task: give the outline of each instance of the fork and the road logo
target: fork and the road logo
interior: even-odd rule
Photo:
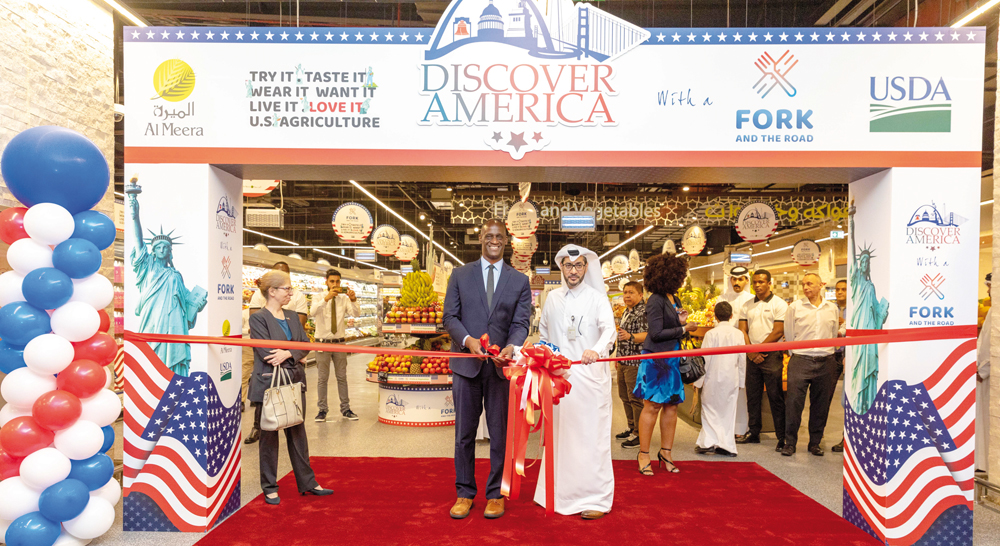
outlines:
[[[921,277],[920,281],[923,286],[920,292],[920,296],[925,300],[929,299],[932,295],[937,297],[940,301],[946,298],[940,288],[945,281],[945,277],[939,273],[935,274],[936,275],[925,274]]]
[[[230,267],[232,263],[232,258],[229,256],[224,256],[222,259],[222,278],[231,278]]]
[[[763,98],[767,97],[775,87],[780,87],[790,97],[794,97],[798,90],[789,82],[787,75],[799,61],[787,50],[776,59],[770,53],[764,52],[755,62],[755,66],[761,71],[761,76],[753,86],[754,91]]]

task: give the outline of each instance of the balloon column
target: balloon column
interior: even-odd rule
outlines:
[[[105,367],[116,355],[116,344],[108,332],[109,319],[103,309],[113,300],[113,284],[99,273],[102,251],[114,242],[115,226],[109,217],[92,209],[105,195],[109,181],[108,165],[101,151],[83,135],[62,127],[44,126],[25,130],[10,141],[0,159],[0,172],[9,190],[25,207],[10,208],[0,213],[0,239],[10,245],[6,258],[13,270],[0,275],[0,373],[6,374],[0,383],[0,393],[8,403],[0,409],[0,539],[9,546],[83,545],[106,532],[112,526],[122,490],[113,476],[114,464],[105,452],[115,443],[112,425],[120,414],[121,404],[116,394],[106,388],[111,378]]]

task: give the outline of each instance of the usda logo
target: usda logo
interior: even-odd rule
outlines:
[[[225,361],[220,364],[220,381],[226,381],[232,379],[232,363]]]

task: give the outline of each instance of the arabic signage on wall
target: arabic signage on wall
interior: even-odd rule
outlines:
[[[588,3],[499,0],[454,0],[435,29],[371,28],[301,28],[125,27],[126,153],[132,161],[298,164],[404,165],[745,166],[947,166],[980,164],[985,29],[880,28],[806,29],[695,29],[639,28]],[[406,150],[407,154],[384,154],[388,150]]]

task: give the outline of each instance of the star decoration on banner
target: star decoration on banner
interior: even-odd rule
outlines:
[[[223,40],[228,40],[229,34],[229,33],[224,31],[224,32],[221,33],[221,36]]]
[[[295,34],[297,41],[301,41],[304,35],[301,31]]]
[[[524,132],[520,133],[511,133],[511,140],[506,144],[514,147],[515,151],[518,151],[522,146],[526,146],[527,142],[523,138]]]
[[[531,131],[527,130],[515,132],[508,130],[494,130],[490,129],[490,136],[484,140],[488,147],[494,150],[508,153],[513,160],[519,160],[523,158],[526,153],[539,150],[543,148],[549,143],[549,139],[544,136],[542,131]],[[526,139],[526,135],[532,135]]]
[[[657,41],[659,42],[663,42],[665,37],[665,36],[661,31],[657,36]]]
[[[403,32],[400,36],[400,40],[403,41],[408,41],[409,36],[407,33]]]
[[[215,33],[211,31],[210,31],[206,33],[206,38],[209,40],[213,40],[214,38]]]
[[[360,41],[363,40],[364,35],[359,31],[358,34],[355,35],[356,41]]]
[[[283,41],[287,41],[287,39],[289,35],[287,32],[282,32],[281,35],[280,35]]]
[[[348,38],[348,34],[345,32],[340,35],[341,41],[346,41]]]
[[[388,41],[392,41],[393,37],[394,37],[391,33],[387,33],[384,38]]]
[[[424,37],[425,36],[421,33],[416,34],[416,38],[418,42],[422,42]]]
[[[378,34],[375,32],[373,32],[370,36],[373,42],[376,42],[378,38]]]
[[[272,40],[274,35],[273,33],[269,32],[265,35],[265,36],[267,40]]]

